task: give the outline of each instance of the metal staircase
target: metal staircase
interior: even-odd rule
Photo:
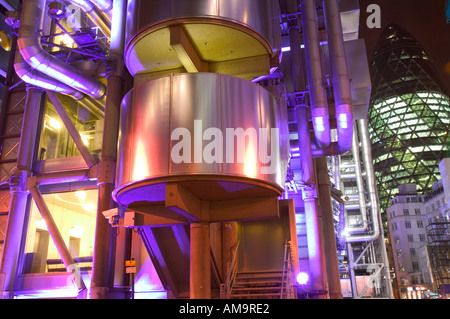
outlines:
[[[231,292],[231,299],[281,299],[281,291],[285,285],[283,285],[283,271],[254,271],[252,272],[240,272],[237,274],[235,282]],[[284,279],[285,284],[286,284],[286,279]]]
[[[234,257],[230,266],[230,276],[228,276],[227,281],[230,280],[229,284],[225,283],[228,288],[225,297],[232,299],[295,299],[296,297],[292,276],[293,272],[291,250],[291,242],[285,243],[285,249],[283,266],[281,270],[237,270],[237,262],[236,257],[239,243],[235,246]]]

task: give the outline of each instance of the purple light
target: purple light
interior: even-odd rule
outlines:
[[[307,284],[309,280],[309,276],[308,274],[304,272],[300,272],[297,276],[297,280],[298,284],[302,285],[306,285]]]

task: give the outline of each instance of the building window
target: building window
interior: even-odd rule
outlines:
[[[406,229],[411,228],[411,222],[409,221],[405,221],[405,227],[408,228]]]
[[[414,242],[414,236],[412,234],[408,234],[408,236],[407,234],[408,242]]]
[[[415,215],[421,215],[421,213],[420,209],[416,208],[415,211]]]
[[[98,190],[79,191],[62,193],[44,194],[43,197],[62,236],[73,257],[80,262],[78,265],[81,270],[90,270],[92,266],[92,261],[96,219]],[[25,258],[24,273],[50,273],[65,271],[61,258],[48,232],[46,223],[42,218],[34,202],[31,209],[26,241],[25,248]]]
[[[424,234],[419,234],[420,241],[422,242],[426,241],[426,235]]]
[[[405,216],[409,216],[409,210],[407,209],[403,209],[403,213]]]
[[[417,262],[412,262],[413,271],[418,271],[420,270],[419,263]]]
[[[410,255],[415,256],[416,255],[416,251],[415,248],[410,248]]]
[[[45,106],[45,112],[40,140],[38,160],[44,160],[80,156],[80,153],[73,140],[70,136],[68,131],[62,122],[52,103],[47,99]],[[83,142],[93,154],[99,154],[101,151],[103,135],[103,120],[102,115],[93,113],[81,104],[81,102],[61,96],[61,100],[68,114],[81,136]]]
[[[417,227],[419,228],[423,228],[424,227],[423,222],[422,220],[418,220],[417,223]]]

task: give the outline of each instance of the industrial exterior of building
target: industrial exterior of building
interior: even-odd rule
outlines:
[[[424,195],[419,195],[415,184],[399,184],[399,193],[392,199],[386,212],[390,243],[392,247],[396,280],[400,298],[405,299],[420,299],[439,294],[447,298],[449,293],[450,279],[448,272],[450,261],[448,257],[450,240],[449,231],[450,222],[448,200],[449,196],[449,158],[445,158],[439,163],[440,173],[442,178],[432,185],[432,190]]]
[[[3,27],[11,40],[1,112],[0,200],[1,249],[0,287],[3,298],[70,298],[89,299],[168,298],[215,299],[278,298],[393,298],[371,152],[367,117],[371,85],[364,41],[358,38],[359,4],[354,0],[302,0],[76,1],[21,0],[0,2],[5,11]]]
[[[379,197],[382,213],[386,210],[390,200],[398,191],[398,185],[408,183],[416,184],[418,194],[425,194],[431,190],[431,186],[439,179],[439,163],[446,155],[449,149],[450,105],[450,97],[443,84],[428,55],[417,41],[408,32],[398,25],[393,24],[386,27],[379,39],[372,57],[370,68],[372,87],[372,92],[368,117]]]

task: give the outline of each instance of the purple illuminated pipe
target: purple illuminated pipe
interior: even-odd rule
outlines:
[[[315,0],[301,0],[302,22],[304,37],[305,55],[307,72],[307,76],[310,93],[311,109],[311,115],[314,129],[315,141],[319,150],[329,145],[331,141],[331,136],[327,101],[327,97],[324,84],[321,60],[320,45],[316,13]]]
[[[76,99],[79,100],[83,98],[84,94],[61,82],[38,71],[32,69],[24,60],[21,54],[18,51],[15,56],[15,61],[14,66],[16,73],[20,79],[29,84],[38,87],[55,92],[63,94],[72,96]]]
[[[313,151],[313,156],[318,157],[332,155],[340,155],[350,151],[352,147],[353,127],[353,105],[351,95],[350,83],[348,75],[344,46],[343,34],[339,8],[336,0],[324,0],[325,18],[328,42],[332,71],[332,80],[335,102],[335,106],[337,129],[337,142],[332,143],[325,148]]]
[[[96,99],[101,99],[105,94],[106,88],[100,81],[86,74],[74,67],[59,60],[48,53],[43,49],[39,40],[39,31],[41,27],[44,14],[45,0],[24,0],[21,18],[21,23],[19,29],[19,36],[17,42],[19,50],[24,59],[32,68],[60,81],[65,84]]]
[[[112,10],[113,5],[113,1],[111,0],[92,0],[92,4],[93,3],[103,12],[107,12]]]
[[[108,33],[108,38],[110,35],[112,6],[112,1],[104,1],[98,0],[94,1],[84,0],[67,0],[68,2],[76,5],[82,9],[93,21],[97,25],[103,30]],[[103,12],[99,14],[96,10],[96,7]]]

